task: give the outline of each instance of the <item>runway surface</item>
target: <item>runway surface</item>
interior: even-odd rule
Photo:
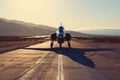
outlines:
[[[0,80],[120,80],[119,74],[120,74],[119,70],[120,66],[119,62],[115,62],[114,59],[110,59],[110,58],[100,54],[101,53],[114,53],[113,51],[115,51],[109,48],[100,48],[83,43],[80,43],[72,41],[72,48],[67,48],[67,44],[65,42],[62,49],[59,49],[59,45],[56,43],[55,42],[54,49],[50,49],[50,41],[46,41],[48,42],[41,43],[20,49],[4,53],[0,54]],[[116,50],[115,54],[120,52],[119,49],[118,52]],[[114,68],[114,71],[110,71],[113,70]]]

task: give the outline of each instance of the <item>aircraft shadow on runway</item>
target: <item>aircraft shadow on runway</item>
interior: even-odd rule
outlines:
[[[25,48],[23,49],[37,50],[50,51],[52,51],[56,53],[57,54],[61,54],[66,56],[73,60],[73,61],[78,62],[78,63],[88,67],[95,68],[95,63],[90,59],[86,56],[85,55],[86,52],[91,52],[104,51],[108,51],[113,49],[110,49],[106,48],[108,49],[103,48],[99,48],[95,49],[97,48],[93,49],[87,49],[89,48],[85,49],[73,48],[60,48],[62,49],[58,48],[53,48],[55,49],[47,48]]]

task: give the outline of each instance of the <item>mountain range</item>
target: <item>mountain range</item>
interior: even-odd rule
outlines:
[[[57,29],[53,27],[48,26],[39,24],[38,25],[36,24],[22,21],[14,20],[9,20],[4,18],[0,18],[0,36],[38,36],[45,35],[49,35],[56,32]],[[99,29],[97,30],[93,30],[83,31],[83,33],[74,31],[67,31],[65,32],[69,33],[74,37],[91,37],[103,35],[120,35],[120,28],[119,30],[115,29]]]
[[[12,20],[2,19],[4,18],[0,19],[0,36],[30,36],[43,35],[50,34],[50,33],[55,31],[57,29],[48,26],[42,25],[37,25],[32,23],[28,23],[23,21]]]
[[[120,29],[95,29],[91,30],[83,31],[85,33],[90,34],[103,35],[113,35],[120,36]]]
[[[13,20],[9,20],[4,18],[0,18],[0,36],[36,36],[45,35],[49,35],[56,32],[57,29],[56,28],[44,25],[40,25],[39,23],[39,25],[32,23],[25,22],[23,21]],[[90,36],[88,34],[80,33],[81,32],[69,31],[65,31],[71,34],[73,36]]]

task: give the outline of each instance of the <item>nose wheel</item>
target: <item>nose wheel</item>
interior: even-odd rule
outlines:
[[[62,43],[60,43],[60,48],[62,48]]]

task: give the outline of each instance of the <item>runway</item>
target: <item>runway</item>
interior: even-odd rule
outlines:
[[[41,43],[20,49],[0,54],[0,80],[114,80],[112,79],[116,80],[120,79],[120,77],[119,77],[116,75],[116,78],[113,78],[105,73],[104,72],[105,70],[102,71],[103,67],[105,69],[104,67],[116,68],[117,67],[119,71],[120,64],[115,62],[113,62],[117,64],[115,66],[111,65],[110,67],[110,65],[112,62],[110,59],[103,56],[99,54],[95,54],[101,52],[112,52],[111,49],[105,48],[101,48],[95,47],[82,43],[80,43],[72,41],[72,48],[68,48],[66,43],[63,44],[63,48],[61,50],[56,42],[54,45],[54,49],[51,49],[50,46],[50,41],[46,41],[48,42]],[[119,72],[115,73],[115,74],[119,74]],[[93,55],[94,55],[94,57],[90,57]],[[107,63],[103,62],[106,61],[107,61]]]

